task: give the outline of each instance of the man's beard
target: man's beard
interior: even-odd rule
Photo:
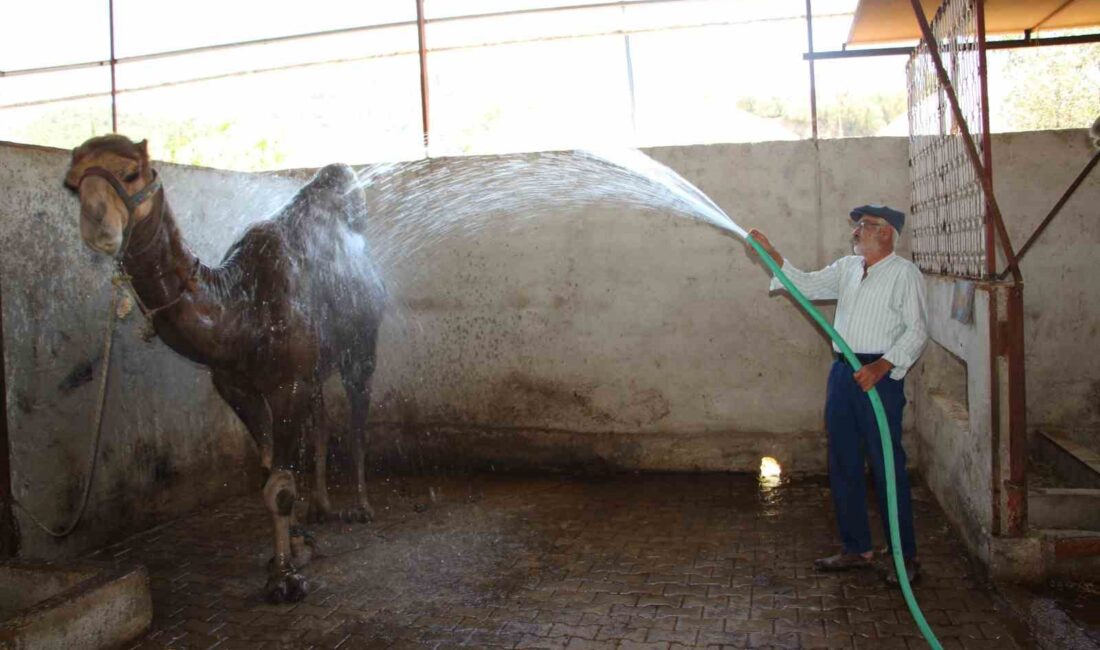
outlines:
[[[880,252],[881,247],[874,241],[869,242],[853,237],[851,240],[852,249],[854,254],[858,256],[864,256]]]

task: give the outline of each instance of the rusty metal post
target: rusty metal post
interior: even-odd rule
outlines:
[[[983,150],[980,156],[941,56],[937,40],[918,0],[910,0],[941,87],[946,95],[964,148],[984,192],[986,213],[984,236],[986,255],[985,277],[989,280],[989,323],[990,378],[991,476],[992,535],[1018,537],[1024,535],[1027,527],[1026,426],[1022,275],[993,189],[985,33],[984,0],[973,0],[976,13],[981,130]],[[1008,284],[997,282],[997,238],[1007,264],[1006,274],[1010,271],[1014,279]]]
[[[1002,434],[1002,419],[1001,400],[1002,392],[1001,379],[1004,374],[1001,368],[999,353],[1005,331],[1000,325],[999,294],[995,286],[990,285],[988,301],[989,375],[990,458],[991,532],[992,536],[1000,536],[1002,529],[1002,460],[1004,456],[1001,443],[1004,438]]]
[[[418,43],[420,74],[421,106],[424,149],[427,151],[429,143],[429,89],[427,69],[426,26],[424,7],[424,0],[416,0]]]
[[[1007,450],[993,455],[997,467],[998,484],[994,494],[1000,493],[1003,509],[996,509],[1000,525],[993,530],[1008,537],[1021,537],[1027,533],[1027,481],[1026,380],[1024,368],[1023,289],[1017,256],[1012,259],[1010,243],[1005,249],[1005,257],[1015,281],[990,305],[999,305],[990,314],[997,338],[993,359],[993,379],[997,382],[1004,376],[1004,383],[997,383],[995,407],[1000,412],[1002,404],[1007,408],[993,418],[999,424],[994,430],[995,439],[1006,440]],[[985,0],[974,0],[976,14],[981,127],[982,131],[984,186],[991,189],[986,195],[985,245],[986,249],[986,276],[992,279],[996,277],[997,263],[994,218],[1003,230],[1004,225],[993,195],[992,149],[989,116],[988,72],[986,42]],[[1003,456],[1007,461],[1007,480],[1001,470]]]
[[[989,289],[990,383],[990,401],[992,492],[992,535],[1000,537],[1020,537],[1027,533],[1027,443],[1023,308],[1023,286],[1019,284],[990,283]]]
[[[1028,522],[1026,382],[1025,370],[1024,343],[1023,284],[1017,283],[1007,288],[1006,323],[1006,339],[1003,351],[1008,374],[1008,453],[1009,477],[1005,483],[1006,517],[1004,524],[1005,535],[1019,537],[1026,534]]]
[[[12,502],[10,450],[8,424],[6,408],[6,368],[3,339],[3,312],[2,289],[0,287],[0,558],[13,557],[18,552],[19,538],[12,508]]]
[[[815,63],[812,18],[812,0],[806,0],[806,16],[808,43],[808,56],[810,83],[810,105],[812,132],[812,137],[815,142],[818,140],[818,127],[816,93]]]
[[[1005,424],[1010,426],[1011,418],[1008,413],[1002,411],[1002,405],[1008,405],[1009,401],[1004,399],[1007,387],[1002,385],[1002,381],[1010,379],[1004,353],[1008,338],[1008,329],[1003,314],[1003,296],[996,286],[991,286],[989,304],[990,387],[991,485],[991,528],[994,535],[1001,535],[1006,529],[1004,522],[1013,520],[1013,510],[1009,503],[1012,499],[1004,479],[1005,472],[1004,459],[1011,456],[1011,445],[1002,444],[1011,436],[1004,436]],[[984,1],[974,0],[978,54],[979,100],[979,115],[982,140],[982,165],[974,171],[981,180],[983,188],[992,187],[991,150],[988,123],[988,96],[986,75]],[[991,279],[997,274],[997,251],[991,194],[984,191],[985,207],[983,226],[985,257],[984,278]]]
[[[995,199],[991,179],[986,175],[972,135],[960,107],[954,88],[943,64],[938,45],[919,0],[910,0],[922,33],[922,37],[927,44],[941,85],[947,95],[954,119],[963,141],[965,150],[977,176],[981,181],[983,190],[1008,264],[1012,267],[1015,281],[1022,281],[1008,233],[1003,221],[999,207]]]
[[[109,27],[110,49],[111,100],[111,113],[112,133],[118,133],[117,118],[117,101],[116,70],[117,62],[115,48],[114,17],[114,0],[109,0]]]
[[[981,120],[983,156],[981,173],[984,172],[983,187],[993,187],[992,164],[992,152],[989,122],[988,73],[986,51],[986,36],[984,8],[984,0],[975,0],[975,5],[977,29],[978,67],[980,111],[979,115]],[[986,278],[993,278],[996,274],[997,263],[995,234],[991,216],[994,211],[990,203],[992,194],[986,194],[986,217],[984,221],[986,258]]]

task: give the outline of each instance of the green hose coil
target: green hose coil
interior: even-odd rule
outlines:
[[[887,493],[888,518],[893,560],[903,595],[910,612],[919,629],[930,646],[936,650],[942,650],[942,646],[928,624],[913,595],[902,555],[897,511],[896,478],[890,430],[877,388],[872,388],[868,393],[879,429],[883,454]],[[858,371],[862,366],[855,354],[835,329],[793,284],[767,252],[750,235],[744,238],[798,303],[825,331],[837,345],[854,371]]]

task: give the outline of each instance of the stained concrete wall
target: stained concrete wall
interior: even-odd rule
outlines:
[[[1028,430],[1049,429],[1064,431],[1088,446],[1099,447],[1100,371],[1095,352],[1100,344],[1100,286],[1092,280],[1100,274],[1100,258],[1095,252],[1100,233],[1095,207],[1100,201],[1100,183],[1094,173],[1078,190],[1022,261]],[[924,477],[974,553],[988,561],[995,550],[991,545],[993,440],[990,407],[988,292],[976,292],[973,323],[963,324],[950,318],[954,285],[951,279],[925,276],[929,299],[931,334],[935,344],[915,377],[919,396],[915,410]],[[1094,153],[1083,130],[998,135],[993,138],[994,191],[1016,250],[1022,246]]]
[[[1030,429],[1050,429],[1063,431],[1095,450],[1100,451],[1100,302],[1100,220],[1100,170],[1094,169],[1023,259],[1021,266],[1025,284],[1024,305],[1026,349],[1028,423]],[[1084,130],[998,135],[993,145],[995,190],[1012,240],[1018,249],[1028,239],[1095,152]]]
[[[79,237],[79,205],[61,184],[69,157],[65,151],[0,144],[0,276],[2,283],[5,364],[13,493],[27,512],[17,509],[23,556],[49,558],[74,554],[130,531],[135,531],[260,484],[257,456],[248,434],[210,388],[207,371],[170,352],[157,341],[146,343],[138,336],[142,321],[135,311],[120,323],[115,336],[95,474],[84,518],[70,537],[52,540],[29,519],[28,512],[53,530],[64,527],[76,513],[89,475],[111,288],[112,262],[86,248]],[[247,221],[263,217],[294,192],[296,181],[161,164],[157,165],[175,201],[177,216],[195,250],[206,259],[218,258]]]
[[[473,235],[450,237],[399,259],[387,272],[397,295],[382,332],[374,404],[374,468],[447,464],[547,470],[589,468],[755,470],[764,454],[797,471],[823,471],[822,397],[829,352],[825,338],[787,297],[767,295],[767,271],[736,241],[682,215],[610,205],[598,210],[564,211],[516,227],[483,229]],[[76,201],[60,187],[67,152],[5,145],[0,148],[0,245],[14,489],[22,504],[54,528],[75,512],[87,472],[111,274],[110,263],[86,250],[78,238]],[[210,388],[206,371],[137,336],[138,317],[124,321],[116,337],[97,473],[84,523],[66,542],[50,541],[20,513],[25,555],[52,556],[74,552],[253,485],[255,452],[245,433]],[[865,201],[906,202],[904,141],[898,139],[668,148],[650,152],[697,185],[745,227],[761,225],[797,264],[815,268],[846,251],[846,208]],[[216,260],[247,223],[274,210],[301,181],[159,165],[185,235],[204,260]],[[470,160],[433,162],[458,169]]]
[[[380,439],[403,440],[386,446],[427,465],[459,458],[480,466],[554,469],[582,465],[654,470],[755,470],[765,454],[794,471],[824,471],[822,408],[830,350],[823,335],[787,296],[767,296],[768,271],[735,240],[683,215],[666,211],[654,213],[611,204],[604,210],[583,209],[453,238],[389,271],[407,306],[384,330],[375,400]],[[896,139],[660,148],[647,152],[700,188],[743,227],[759,226],[798,266],[816,268],[847,252],[847,213],[852,205],[871,202],[907,203],[905,140]],[[469,161],[440,161],[459,169]]]
[[[993,438],[990,412],[988,293],[979,290],[975,293],[973,322],[965,324],[951,318],[954,283],[949,279],[926,276],[930,344],[913,378],[914,388],[918,396],[913,406],[923,477],[972,551],[987,561],[992,518],[992,460]]]
[[[737,241],[677,214],[606,205],[445,238],[395,259],[387,274],[395,299],[380,336],[373,414],[373,469],[459,464],[545,470],[587,468],[754,470],[763,454],[775,456],[789,471],[825,470],[822,406],[829,351],[826,339],[787,296],[767,296],[767,272]],[[56,526],[73,510],[86,467],[99,355],[108,296],[110,266],[84,249],[77,236],[75,203],[58,184],[67,161],[64,152],[0,145],[0,247],[15,492],[32,510]],[[26,548],[38,555],[61,554],[251,486],[254,450],[240,426],[209,388],[206,373],[154,343],[137,341],[133,316],[119,331],[100,462],[86,525],[70,543],[49,542],[22,517]],[[864,201],[909,205],[904,138],[662,148],[648,152],[698,186],[743,226],[760,226],[795,264],[816,268],[847,252],[847,209]],[[1056,383],[1035,375],[1068,363],[1077,377],[1056,391],[1064,406],[1039,417],[1082,419],[1095,375],[1078,346],[1035,334],[1071,325],[1086,343],[1095,343],[1096,300],[1087,280],[1095,229],[1064,240],[1070,254],[1064,266],[1038,246],[1025,263],[1025,278],[1050,290],[1028,290],[1030,405],[1054,397]],[[205,260],[217,259],[244,225],[278,206],[301,181],[159,165],[184,231]],[[1086,155],[1077,133],[1043,133],[994,139],[1002,201],[1016,230],[1039,220]],[[988,427],[968,415],[966,429],[926,428],[935,416],[913,419],[921,436],[907,433],[941,502],[953,506],[957,524],[981,531],[988,507]],[[933,334],[971,368],[983,372],[981,339],[951,330],[942,304],[934,300]],[[1095,205],[1095,184],[1071,204],[1055,228],[1089,227],[1087,205]],[[919,415],[924,398],[918,367],[908,388]],[[434,161],[458,170],[472,159]]]

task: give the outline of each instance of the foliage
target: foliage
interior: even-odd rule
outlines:
[[[149,140],[151,156],[156,159],[181,164],[243,170],[277,169],[287,157],[278,139],[268,136],[252,136],[236,122],[206,123],[192,118],[178,119],[142,115],[120,115],[119,132]],[[92,136],[108,134],[111,130],[109,112],[99,103],[59,107],[44,113],[23,128],[22,141],[62,148],[73,148]]]
[[[873,136],[904,113],[906,109],[906,97],[900,93],[877,93],[862,95],[846,92],[818,104],[818,119],[819,137],[828,138]],[[738,108],[762,117],[782,120],[788,128],[805,136],[811,131],[808,102],[795,101],[774,97],[747,97],[738,101]]]
[[[1001,73],[1004,85],[1004,103],[1001,107],[1005,114],[1004,128],[1008,130],[1037,130],[1071,128],[1087,128],[1100,113],[1100,44],[1092,44],[1008,50]]]

